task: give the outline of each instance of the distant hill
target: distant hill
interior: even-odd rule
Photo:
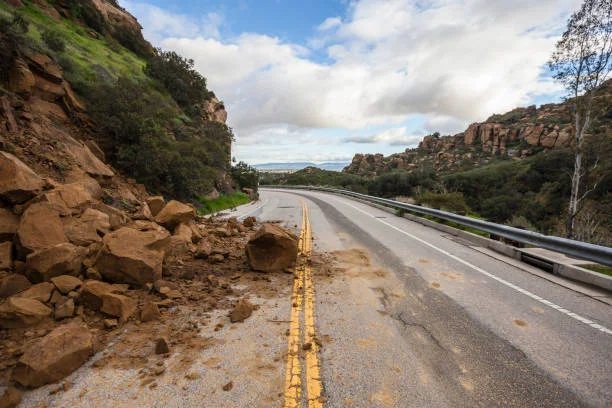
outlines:
[[[410,172],[430,168],[440,173],[451,173],[468,170],[484,166],[497,159],[521,160],[543,151],[572,147],[573,140],[573,123],[571,107],[573,101],[569,100],[558,104],[554,103],[523,108],[516,108],[502,115],[494,114],[484,122],[471,124],[465,131],[451,136],[443,136],[437,133],[425,136],[417,148],[412,149],[408,148],[403,152],[385,156],[381,154],[356,154],[351,163],[342,171],[367,177],[372,177],[400,170]],[[590,134],[601,138],[612,133],[612,80],[608,80],[598,89],[594,102]]]
[[[350,163],[346,161],[341,162],[326,162],[318,164],[311,162],[300,162],[278,163],[273,162],[269,163],[257,164],[252,166],[261,171],[270,171],[279,172],[284,171],[291,172],[301,170],[308,167],[315,167],[324,170],[336,171],[340,171]]]

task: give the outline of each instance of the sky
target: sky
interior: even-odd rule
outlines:
[[[581,0],[229,0],[214,1],[119,0],[120,4],[137,17],[148,40],[155,46],[174,51],[195,61],[195,68],[208,79],[208,87],[226,104],[228,123],[237,138],[232,150],[235,158],[249,163],[313,161],[350,161],[355,153],[396,153],[417,145],[429,133],[453,134],[463,131],[470,123],[484,120],[494,113],[503,113],[515,107],[560,101],[563,89],[551,77],[546,64],[570,14],[580,6]]]

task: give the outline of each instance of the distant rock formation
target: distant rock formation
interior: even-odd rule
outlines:
[[[519,159],[533,154],[536,150],[569,147],[573,142],[572,112],[570,102],[565,102],[558,104],[546,104],[538,108],[531,106],[524,108],[516,108],[502,115],[493,115],[484,122],[471,124],[464,132],[449,136],[441,136],[437,134],[425,136],[416,149],[407,149],[403,152],[385,157],[381,154],[355,154],[351,164],[343,169],[343,172],[365,176],[374,176],[394,170],[410,170],[419,168],[426,164],[439,171],[448,171],[468,168],[488,163],[492,156],[505,155],[515,159]],[[611,128],[610,117],[610,103],[612,99],[612,80],[608,80],[598,91],[593,109],[594,117],[592,129],[596,129],[601,132],[609,132]]]

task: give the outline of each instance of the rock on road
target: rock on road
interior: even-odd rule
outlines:
[[[316,298],[315,311],[318,334],[327,341],[321,351],[321,374],[327,406],[382,407],[438,407],[481,406],[552,407],[609,406],[612,401],[612,334],[612,317],[609,293],[597,298],[571,283],[555,282],[542,277],[542,271],[477,247],[471,243],[347,198],[325,193],[266,189],[261,191],[261,203],[245,210],[264,220],[275,220],[298,225],[301,219],[301,200],[305,202],[309,210],[315,253],[361,247],[372,257],[378,273],[356,268],[331,280],[315,280]],[[586,324],[575,316],[594,323]]]

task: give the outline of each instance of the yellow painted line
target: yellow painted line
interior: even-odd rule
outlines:
[[[303,201],[303,213],[306,220],[306,233],[304,239],[305,243],[304,254],[305,261],[304,268],[304,274],[305,284],[304,288],[305,342],[311,345],[306,351],[306,380],[307,388],[308,408],[323,408],[321,400],[322,392],[322,385],[320,375],[320,362],[318,356],[318,348],[315,324],[314,308],[315,296],[314,286],[312,278],[312,270],[310,265],[312,252],[312,237],[309,216],[306,204]]]
[[[296,408],[301,406],[302,400],[302,372],[300,362],[300,349],[302,345],[302,337],[300,319],[302,310],[304,310],[305,343],[310,343],[310,348],[305,349],[305,369],[306,395],[309,408],[323,408],[321,400],[322,386],[320,375],[320,364],[318,354],[319,348],[316,335],[314,310],[315,294],[311,271],[312,239],[310,221],[306,203],[302,200],[302,223],[298,246],[298,254],[295,279],[292,296],[292,303],[288,344],[288,355],[286,371],[285,394],[284,408]]]
[[[303,265],[299,262],[304,239],[306,218],[302,217],[302,226],[298,246],[298,264],[296,267],[296,275],[293,288],[289,335],[288,340],[288,353],[286,371],[285,394],[284,408],[296,408],[301,406],[301,368],[299,358],[299,353],[301,341],[300,316],[302,310],[303,296],[303,280],[304,270]]]

